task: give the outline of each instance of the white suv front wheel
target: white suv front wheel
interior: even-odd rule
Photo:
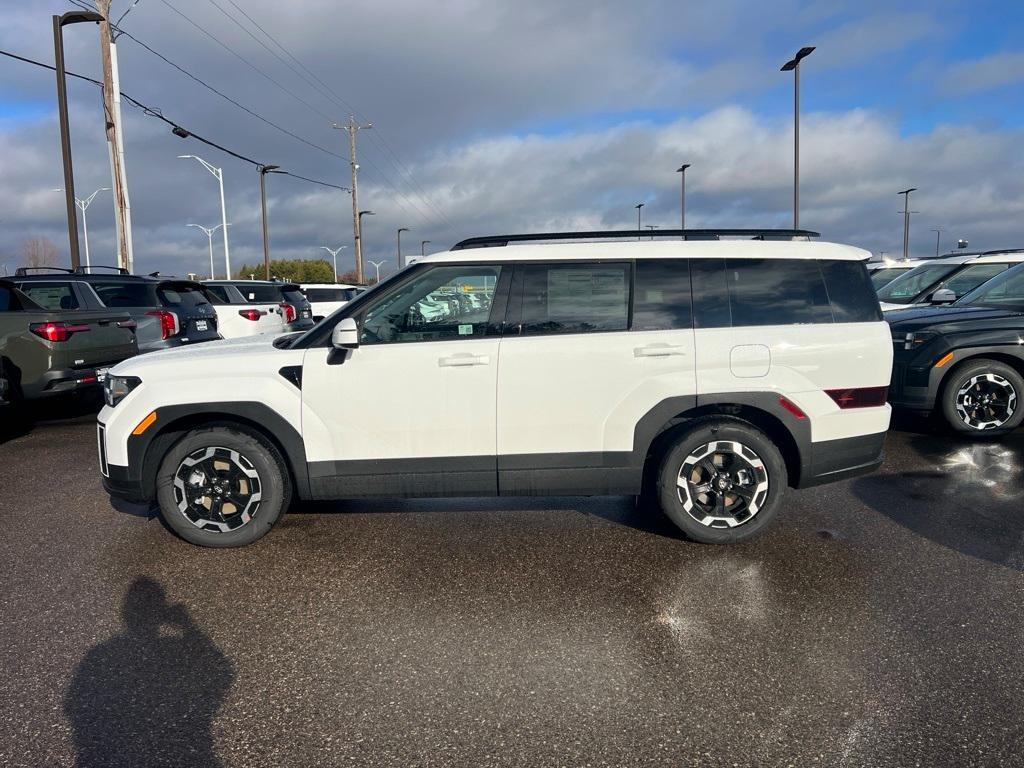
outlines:
[[[746,422],[725,418],[708,418],[694,421],[678,438],[664,456],[658,476],[658,492],[661,508],[689,539],[704,543],[734,543],[751,538],[765,528],[774,516],[787,483],[785,463],[776,446],[765,434]]]

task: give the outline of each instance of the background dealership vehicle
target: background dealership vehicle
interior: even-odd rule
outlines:
[[[1024,250],[999,250],[979,254],[963,255],[932,259],[895,279],[879,290],[878,295],[884,312],[931,304],[948,304],[965,295],[1015,264],[1024,262]]]
[[[300,288],[311,304],[314,321],[318,322],[325,317],[331,314],[356,296],[359,292],[356,286],[345,284],[302,284]]]
[[[136,321],[139,353],[219,339],[216,313],[197,282],[168,277],[130,275],[125,270],[93,266],[92,270],[110,269],[111,273],[90,272],[83,268],[73,271],[50,267],[39,269],[19,268],[12,281],[35,302],[49,309],[116,309],[127,313]]]
[[[220,286],[233,286],[241,295],[246,305],[254,305],[270,312],[277,312],[282,318],[284,332],[290,332],[306,330],[314,325],[312,307],[298,284],[278,281],[232,280],[204,281],[205,286],[215,290]]]
[[[869,262],[866,266],[873,285],[877,291],[878,290],[910,270],[924,264],[927,260],[917,259],[897,260],[886,260],[878,262]]]
[[[6,400],[32,399],[76,391],[86,387],[95,387],[106,374],[108,368],[136,354],[135,322],[126,312],[106,310],[52,310],[41,307],[18,290],[12,282],[0,279],[0,375],[6,382]]]
[[[204,285],[203,290],[209,302],[213,305],[218,317],[218,329],[222,337],[227,339],[251,336],[267,333],[283,333],[285,328],[283,315],[280,307],[270,305],[247,302],[235,286],[227,284],[223,285]]]
[[[890,399],[894,406],[941,416],[958,433],[991,436],[1005,434],[1019,426],[1024,418],[1024,270],[1023,264],[1006,271],[948,307],[923,308],[887,313],[895,353]]]
[[[293,496],[318,499],[369,496],[649,494],[688,537],[705,542],[734,542],[754,536],[772,520],[787,486],[806,487],[870,471],[879,465],[890,413],[886,400],[893,348],[864,265],[869,254],[853,247],[807,241],[809,233],[746,231],[747,240],[511,244],[528,236],[474,239],[421,260],[341,308],[337,323],[323,324],[296,338],[237,340],[179,354],[150,356],[118,366],[107,385],[108,406],[99,415],[101,463],[106,488],[114,495],[158,502],[167,524],[189,541],[207,546],[239,546],[258,539],[274,524]],[[602,233],[607,240],[635,233]]]

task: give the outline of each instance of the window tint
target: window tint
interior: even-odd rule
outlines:
[[[1006,263],[972,264],[965,267],[942,283],[938,287],[953,290],[957,297],[963,296],[1007,269],[1010,265]]]
[[[824,277],[834,321],[838,323],[871,322],[882,320],[881,312],[876,294],[867,271],[863,263],[854,261],[821,261],[819,264]]]
[[[281,292],[282,300],[297,306],[308,307],[308,299],[299,288],[282,289]]]
[[[59,310],[78,309],[80,305],[76,297],[71,284],[66,282],[58,283],[42,282],[24,283],[21,290],[35,302],[46,309]]]
[[[231,303],[231,299],[229,299],[228,290],[231,286],[215,285],[205,286],[207,292],[223,303]]]
[[[144,283],[113,283],[95,282],[90,285],[106,307],[141,307],[156,306],[150,297],[149,286]]]
[[[305,291],[306,296],[310,302],[346,302],[352,299],[355,293],[353,289],[333,288],[310,288]]]
[[[281,299],[281,290],[279,286],[268,284],[254,284],[248,285],[243,283],[236,286],[247,303],[280,303]]]
[[[628,329],[629,264],[580,264],[528,265],[522,267],[522,308],[521,321],[523,334],[575,333],[599,331],[619,331]]]
[[[721,259],[692,259],[691,263],[692,291],[695,327],[702,328],[731,327],[731,311],[725,275],[725,262]]]
[[[1024,265],[1020,265],[1004,272],[989,282],[984,284],[957,302],[958,306],[962,305],[981,306],[997,308],[1018,309],[1024,307]]]
[[[817,261],[792,259],[731,259],[726,259],[726,281],[729,292],[733,327],[761,325],[783,325],[833,322],[825,287]]]
[[[930,264],[917,267],[896,278],[877,293],[880,301],[891,303],[908,304],[932,285],[959,268],[957,264]]]
[[[203,293],[190,285],[163,284],[157,290],[158,297],[164,306],[171,306],[192,307],[209,303]]]
[[[484,336],[487,331],[494,291],[502,268],[498,265],[480,266],[449,266],[429,268],[404,285],[373,302],[365,312],[360,341],[367,344],[442,340]]]
[[[685,259],[641,259],[636,262],[636,275],[634,293],[633,330],[645,330],[688,329],[692,327],[691,296],[689,261]]]
[[[904,268],[893,267],[895,268],[882,268],[871,271],[870,274],[871,281],[876,290],[883,287],[900,275],[908,270]]]
[[[12,300],[13,294],[8,288],[0,286],[0,312],[12,311],[18,308]]]

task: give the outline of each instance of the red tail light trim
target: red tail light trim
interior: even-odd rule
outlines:
[[[90,331],[90,327],[85,324],[71,324],[64,322],[47,322],[45,323],[34,323],[29,326],[29,330],[36,335],[48,341],[55,342],[65,342],[75,333],[86,332]]]
[[[784,396],[780,396],[779,401],[779,405],[794,416],[797,420],[803,420],[807,418],[806,414],[794,403]]]
[[[163,341],[178,334],[180,330],[178,318],[176,314],[167,310],[153,310],[146,313],[149,316],[159,317]]]
[[[257,321],[266,314],[266,312],[258,309],[246,309],[244,310],[239,310],[238,314],[242,317],[251,321]]]
[[[289,324],[296,320],[297,316],[297,310],[294,305],[287,303],[281,303],[280,306],[285,324]]]
[[[888,386],[856,388],[825,390],[827,395],[842,409],[877,407],[885,405],[887,401]]]

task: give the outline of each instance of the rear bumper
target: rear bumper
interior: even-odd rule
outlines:
[[[810,453],[810,463],[807,471],[802,474],[798,488],[807,488],[854,477],[872,472],[882,464],[884,459],[884,445],[886,432],[874,434],[812,443]]]
[[[37,380],[27,384],[23,382],[21,388],[22,393],[25,399],[34,399],[61,395],[77,391],[99,387],[100,383],[95,367],[84,369],[65,369],[48,371]],[[98,367],[107,368],[116,365],[117,361]]]

